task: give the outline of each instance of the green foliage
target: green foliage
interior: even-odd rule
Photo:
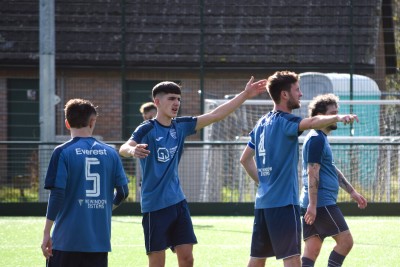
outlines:
[[[17,188],[8,186],[4,186],[0,187],[0,202],[38,202],[38,189],[37,185],[29,188]]]

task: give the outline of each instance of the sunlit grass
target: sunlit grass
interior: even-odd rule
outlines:
[[[195,266],[204,267],[225,266],[229,267],[246,266],[249,256],[250,243],[253,219],[251,216],[239,217],[220,216],[212,217],[193,216],[193,221],[196,235],[199,243],[194,248]],[[400,259],[400,217],[347,217],[347,221],[352,232],[355,244],[352,250],[346,259],[343,266],[359,266],[368,267],[383,266],[387,267],[398,266]],[[0,250],[2,251],[0,259],[0,266],[29,267],[44,266],[44,260],[40,248],[44,223],[44,217],[0,217]],[[112,243],[113,251],[109,255],[109,266],[147,266],[147,257],[145,253],[143,236],[140,216],[114,216],[112,223]],[[327,265],[327,259],[334,245],[332,238],[327,238],[325,242],[316,266],[321,267]],[[177,266],[176,255],[168,250],[166,266]],[[266,261],[268,266],[282,266],[282,262],[271,258]]]

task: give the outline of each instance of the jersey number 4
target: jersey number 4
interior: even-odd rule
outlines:
[[[86,158],[86,162],[85,167],[86,165],[85,172],[86,180],[88,181],[92,181],[93,183],[93,188],[88,190],[86,190],[86,196],[89,197],[98,197],[100,194],[100,175],[97,173],[91,172],[91,170],[90,170],[92,165],[96,165],[100,164],[100,161],[96,158]]]

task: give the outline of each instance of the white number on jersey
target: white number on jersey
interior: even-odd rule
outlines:
[[[89,197],[98,197],[100,194],[100,175],[97,173],[92,173],[90,170],[91,166],[100,164],[100,161],[96,158],[86,158],[85,171],[86,180],[89,181],[93,181],[93,189],[87,190],[86,191],[86,196]]]
[[[259,139],[260,137],[260,141],[258,145],[258,155],[259,157],[263,157],[263,164],[265,164],[266,156],[266,152],[264,143],[265,129],[264,127],[262,132],[262,134],[261,132]]]

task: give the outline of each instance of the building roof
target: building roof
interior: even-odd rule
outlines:
[[[373,69],[376,63],[382,12],[382,2],[391,2],[384,0],[354,1],[352,13],[347,0],[328,1],[324,0],[286,0],[268,1],[246,0],[203,0],[203,6],[199,6],[199,1],[185,0],[126,0],[120,1],[98,0],[55,0],[56,46],[56,64],[74,66],[111,66],[118,67],[122,64],[128,67],[198,67],[202,65],[210,67],[230,68],[307,67],[322,66],[333,69],[349,65],[352,53],[355,68]],[[0,47],[0,64],[17,65],[27,65],[38,64],[39,56],[39,1],[27,0],[10,0],[1,2]],[[384,31],[393,35],[393,27]]]

